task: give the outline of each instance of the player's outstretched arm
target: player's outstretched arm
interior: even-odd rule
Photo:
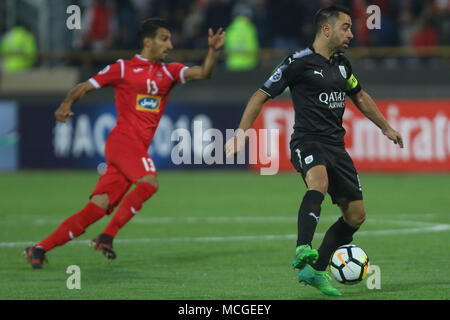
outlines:
[[[84,95],[90,91],[95,90],[95,87],[88,81],[81,83],[77,85],[69,91],[66,97],[63,101],[59,107],[55,112],[55,116],[57,121],[65,123],[68,117],[75,115],[71,110],[71,105],[84,97]]]
[[[237,132],[235,136],[227,141],[224,148],[226,153],[226,157],[229,157],[237,153],[242,149],[245,144],[246,138],[245,132],[252,127],[254,122],[260,113],[264,103],[269,99],[268,95],[258,89],[253,95],[250,99],[245,109]]]
[[[197,80],[201,80],[210,78],[219,58],[220,52],[225,42],[225,33],[221,27],[218,31],[214,34],[212,29],[210,27],[209,31],[208,42],[209,48],[208,53],[206,57],[202,66],[194,66],[189,68],[184,71],[184,78],[186,82]]]
[[[369,119],[382,130],[383,134],[385,135],[396,144],[399,144],[400,148],[403,148],[403,141],[400,133],[393,129],[381,113],[373,100],[363,89],[356,94],[350,97],[359,110]]]

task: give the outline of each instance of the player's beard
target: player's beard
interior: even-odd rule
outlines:
[[[345,41],[341,42],[340,49],[340,51],[344,51],[348,49],[350,45],[350,40],[343,40]]]
[[[345,43],[342,41],[334,37],[332,37],[330,41],[330,51],[334,53],[338,52],[342,52],[346,50],[347,49],[349,44],[345,48]]]
[[[166,59],[170,52],[170,50],[164,49],[158,49],[160,50],[155,50],[155,57],[157,57],[158,61],[164,61]]]
[[[169,54],[169,51],[162,51],[160,57],[161,55],[161,60],[165,60]]]
[[[166,55],[164,54],[165,50],[156,45],[154,41],[151,42],[155,45],[154,46],[150,48],[150,56],[153,58],[150,60],[157,62],[162,61],[165,59]]]

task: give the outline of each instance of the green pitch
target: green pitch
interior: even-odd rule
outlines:
[[[297,209],[306,189],[297,174],[279,174],[275,176],[264,176],[244,171],[199,171],[185,172],[163,171],[159,172],[160,190],[118,234],[114,245],[119,258],[110,262],[87,246],[88,242],[105,227],[111,217],[106,217],[88,228],[85,234],[67,245],[55,249],[47,254],[49,261],[42,270],[32,270],[21,255],[23,248],[47,236],[67,217],[81,209],[99,177],[96,173],[83,171],[25,171],[16,173],[0,173],[0,299],[258,299],[450,299],[450,279],[448,275],[450,232],[450,174],[424,175],[361,174],[368,218],[353,241],[368,253],[371,264],[379,266],[381,273],[381,288],[369,290],[365,281],[355,286],[344,286],[333,280],[333,284],[343,293],[343,297],[331,298],[297,282],[297,273],[289,267],[295,251]],[[326,196],[313,247],[318,247],[325,231],[339,217],[339,211]],[[65,272],[71,264],[81,268],[81,290],[70,290],[65,286],[69,275]]]

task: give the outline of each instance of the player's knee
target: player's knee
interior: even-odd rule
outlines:
[[[358,226],[360,226],[364,223],[366,219],[366,215],[364,211],[357,217],[356,222]]]
[[[315,190],[320,192],[324,194],[326,194],[328,190],[328,180],[325,176],[324,178],[318,178],[313,180],[308,183],[308,190]]]
[[[108,211],[110,203],[109,202],[109,198],[107,194],[99,194],[91,197],[90,201],[105,211],[105,212]]]
[[[157,192],[159,188],[159,184],[158,180],[156,180],[152,183],[150,183],[154,188],[154,193],[155,193]]]
[[[354,214],[348,218],[348,221],[346,221],[349,225],[355,228],[359,228],[365,221],[366,219],[366,215],[364,209],[356,214]]]
[[[148,175],[141,178],[136,181],[137,184],[143,182],[143,183],[147,183],[151,185],[154,189],[153,193],[154,193],[158,190],[159,186],[159,183],[156,175]]]
[[[308,170],[306,174],[305,180],[308,187],[308,190],[315,190],[325,194],[328,192],[328,176],[326,167],[322,165],[318,165]]]

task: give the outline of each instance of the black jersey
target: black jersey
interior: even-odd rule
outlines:
[[[360,91],[361,87],[353,74],[351,65],[347,58],[341,53],[334,54],[330,60],[317,53],[311,47],[288,56],[280,65],[260,89],[270,97],[273,98],[280,94],[289,86],[295,112],[294,132],[291,138],[291,142],[313,140],[336,145],[344,145],[345,130],[342,125],[342,120],[344,112],[346,95],[354,95]]]

